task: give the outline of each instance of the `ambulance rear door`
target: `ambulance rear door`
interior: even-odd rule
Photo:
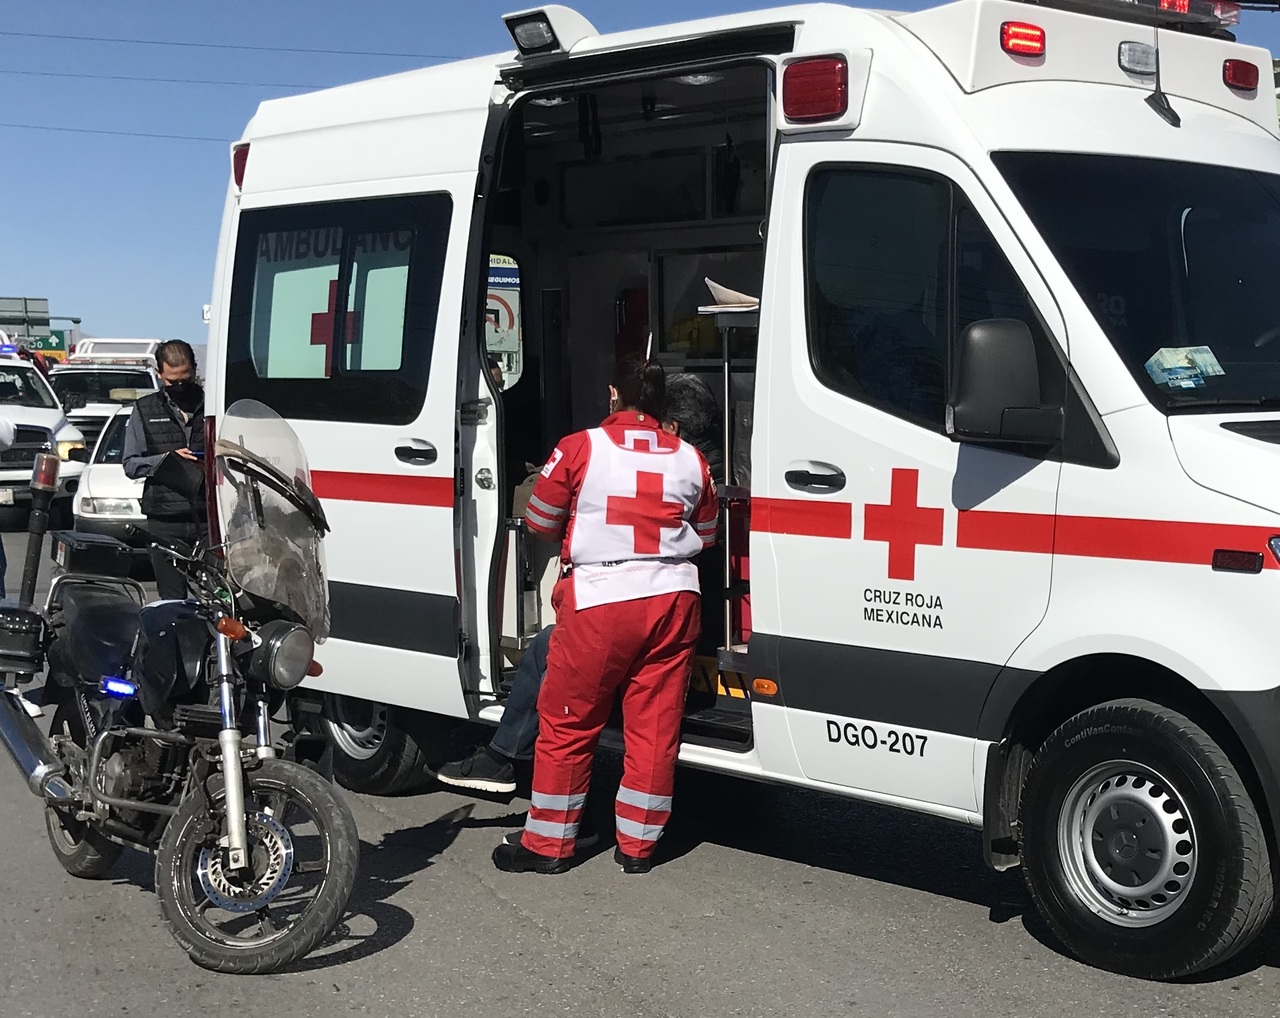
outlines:
[[[800,767],[811,780],[865,790],[875,797],[964,814],[976,810],[977,721],[996,674],[1046,613],[1050,589],[1054,516],[1060,464],[1050,457],[953,442],[946,432],[946,403],[957,337],[971,322],[1004,317],[1028,322],[1043,356],[1053,358],[1050,337],[1066,350],[1064,326],[1051,294],[981,184],[961,161],[937,149],[884,143],[847,144],[799,138],[781,144],[771,217],[763,312],[752,498],[753,660],[774,662]]]
[[[455,509],[458,502],[459,344],[472,210],[492,79],[482,68],[462,68],[472,92],[450,95],[451,113],[355,125],[325,138],[252,140],[233,251],[225,333],[222,406],[244,397],[260,399],[290,421],[307,450],[314,484],[333,529],[325,540],[332,618],[332,637],[316,653],[325,673],[307,686],[360,699],[465,717],[459,659],[463,645]],[[256,192],[286,178],[316,186]],[[330,185],[325,178],[344,176],[348,182]]]

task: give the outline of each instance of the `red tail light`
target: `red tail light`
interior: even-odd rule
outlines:
[[[249,154],[249,144],[233,146],[232,153],[233,178],[237,188],[242,188]]]
[[[1046,34],[1044,29],[1027,23],[1015,22],[1004,22],[1001,27],[1001,46],[1004,51],[1013,55],[1024,56],[1043,56],[1046,51]]]
[[[217,470],[214,449],[216,438],[216,419],[212,416],[207,416],[204,421],[205,453],[203,462],[206,488],[206,506],[208,518],[208,538],[210,547],[216,547],[221,544],[220,524],[217,512],[216,483]]]
[[[1257,89],[1259,82],[1260,74],[1258,66],[1248,61],[1236,59],[1229,59],[1223,62],[1223,81],[1228,87],[1238,91],[1252,91]]]
[[[787,66],[783,80],[783,112],[788,121],[811,122],[836,119],[847,113],[849,100],[848,67],[844,57],[833,57],[798,61]]]

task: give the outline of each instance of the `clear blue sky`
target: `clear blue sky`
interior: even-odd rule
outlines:
[[[0,296],[49,297],[53,314],[80,315],[89,334],[179,337],[199,345],[206,339],[200,308],[210,299],[216,239],[229,170],[226,144],[239,134],[260,100],[434,63],[414,56],[382,57],[347,55],[351,50],[466,57],[509,48],[500,14],[532,5],[524,0],[230,0],[165,3],[146,0],[3,0],[0,29],[0,123],[209,138],[222,142],[120,136],[0,127]],[[772,5],[751,0],[570,1],[602,32]],[[29,37],[13,33],[340,50],[344,56]],[[1243,41],[1280,49],[1280,20],[1269,14],[1247,14],[1238,34]],[[217,80],[291,86],[187,84],[15,72]],[[873,0],[868,6],[919,8],[922,0]]]

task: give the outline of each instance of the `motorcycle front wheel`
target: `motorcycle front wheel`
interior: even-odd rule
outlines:
[[[276,972],[304,957],[327,937],[342,917],[358,872],[359,841],[354,817],[335,789],[315,771],[291,762],[268,758],[244,774],[250,866],[236,872],[227,866],[227,850],[219,845],[224,795],[222,775],[211,777],[208,788],[212,812],[197,795],[188,796],[165,829],[156,857],[155,883],[163,915],[173,936],[198,966],[232,975]]]

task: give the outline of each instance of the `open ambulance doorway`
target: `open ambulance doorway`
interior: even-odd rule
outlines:
[[[492,497],[501,504],[501,532],[488,535],[477,519],[476,588],[484,590],[484,545],[492,537],[489,579],[493,660],[500,662],[476,692],[500,702],[521,653],[541,628],[555,622],[549,598],[558,573],[558,548],[530,538],[520,521],[537,473],[562,435],[598,424],[607,413],[608,383],[617,360],[646,350],[667,369],[669,389],[682,393],[684,435],[707,454],[722,494],[730,497],[717,546],[702,564],[703,631],[687,709],[686,738],[743,749],[752,743],[746,675],[738,669],[750,633],[747,516],[758,322],[771,146],[772,66],[757,58],[539,88],[519,95],[510,107],[487,209],[485,258],[490,274],[485,357],[502,365],[504,387],[497,397],[498,482]],[[505,314],[494,279],[518,277],[519,373],[513,379]]]

